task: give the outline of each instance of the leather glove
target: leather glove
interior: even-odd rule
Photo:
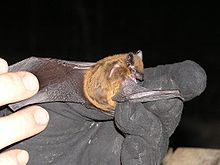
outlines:
[[[50,120],[47,129],[41,133],[17,144],[11,147],[25,149],[29,152],[31,165],[46,164],[58,165],[62,164],[89,165],[118,165],[122,164],[131,165],[151,165],[160,164],[167,150],[169,138],[174,131],[179,122],[183,106],[183,102],[178,99],[165,100],[143,103],[133,103],[127,102],[118,104],[113,117],[96,110],[90,109],[80,104],[74,103],[63,103],[57,102],[40,104],[50,113]],[[185,100],[189,100],[198,95],[205,89],[206,81],[206,76],[204,70],[196,63],[189,61],[185,62],[145,69],[145,81],[143,85],[149,89],[174,89],[178,88],[184,96]]]

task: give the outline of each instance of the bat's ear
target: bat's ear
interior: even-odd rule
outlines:
[[[143,59],[143,54],[141,50],[138,50],[136,53],[136,55],[140,57],[142,61]]]
[[[109,73],[108,78],[110,79],[112,76],[117,70],[120,66],[117,61],[116,61],[112,63],[109,68]]]
[[[134,64],[134,54],[131,52],[127,54],[126,57],[126,62],[127,66],[133,66]]]

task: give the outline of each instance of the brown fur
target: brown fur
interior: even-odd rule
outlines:
[[[116,106],[116,102],[112,100],[112,97],[116,95],[120,89],[120,87],[123,81],[128,78],[131,74],[130,70],[129,70],[125,61],[127,61],[125,59],[127,54],[118,54],[120,55],[115,55],[104,58],[99,61],[90,69],[86,71],[84,78],[84,83],[83,87],[85,96],[89,101],[92,105],[102,110],[107,111],[114,110]],[[138,72],[143,73],[143,65],[142,61],[139,57],[135,55],[135,62],[134,66]],[[109,77],[111,71],[115,64],[120,67],[118,67],[114,68],[114,71],[111,77]]]

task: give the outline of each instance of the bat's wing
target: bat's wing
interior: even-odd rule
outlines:
[[[15,64],[10,66],[9,69],[10,72],[23,71],[27,71],[33,73],[38,78],[40,86],[39,92],[35,95],[29,99],[24,100],[20,102],[14,103],[8,106],[14,110],[19,109],[23,107],[31,104],[47,102],[56,101],[69,101],[73,102],[82,103],[82,104],[86,103],[83,93],[83,77],[84,71],[90,68],[94,63],[74,62],[54,59],[46,58],[31,57]]]
[[[127,101],[134,102],[146,102],[159,100],[175,98],[180,98],[178,99],[184,100],[179,90],[175,89],[161,90],[149,90],[139,85],[131,79],[127,79],[127,80],[123,82],[120,92],[115,96],[112,99],[118,102],[123,102]]]

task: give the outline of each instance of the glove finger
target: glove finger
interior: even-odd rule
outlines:
[[[146,109],[144,107],[142,103],[134,103],[126,102],[119,104],[115,111],[115,123],[118,128],[125,134],[125,139],[123,143],[121,159],[123,163],[121,164],[147,164],[151,165],[160,163],[166,152],[168,147],[168,140],[169,142],[168,136],[164,130],[166,130],[158,117]]]
[[[126,135],[124,136],[133,135],[138,136],[143,138],[144,140],[148,141],[148,143],[156,148],[161,143],[163,143],[164,139],[169,138],[164,130],[164,127],[161,122],[159,118],[152,113],[146,110],[142,104],[140,103],[135,103],[135,104],[127,102],[128,103],[125,103],[119,104],[117,110],[116,108],[115,117],[115,123],[118,128]]]
[[[115,111],[115,122],[117,127],[126,134],[138,135],[146,137],[146,132],[149,132],[147,133],[154,131],[158,131],[162,129],[162,125],[160,121],[154,114],[150,112],[145,109],[142,103],[134,103],[127,102],[123,103],[119,103],[118,106]],[[157,134],[156,132],[154,133]]]
[[[192,61],[187,60],[179,63],[164,65],[160,65],[156,67],[152,68],[149,68],[145,69],[144,73],[145,77],[144,86],[145,87],[150,90],[155,89],[179,89],[185,100],[186,101],[190,100],[195,97],[201,94],[204,90],[206,86],[207,77],[205,72],[201,66],[196,63]]]
[[[122,150],[121,155],[122,165],[132,165],[136,164],[141,165],[146,165],[144,164],[151,165],[160,164],[164,156],[165,151],[166,152],[167,148],[162,148],[165,150],[162,152],[161,153],[160,147],[153,148],[155,147],[148,143],[145,140],[139,136],[130,135],[126,137],[122,145]]]
[[[168,100],[163,100],[152,102],[148,102],[143,104],[146,109],[154,114],[159,117],[160,121],[162,122],[166,132],[169,137],[171,136],[178,125],[182,114],[183,107],[183,103],[181,100],[177,99],[170,99]]]

